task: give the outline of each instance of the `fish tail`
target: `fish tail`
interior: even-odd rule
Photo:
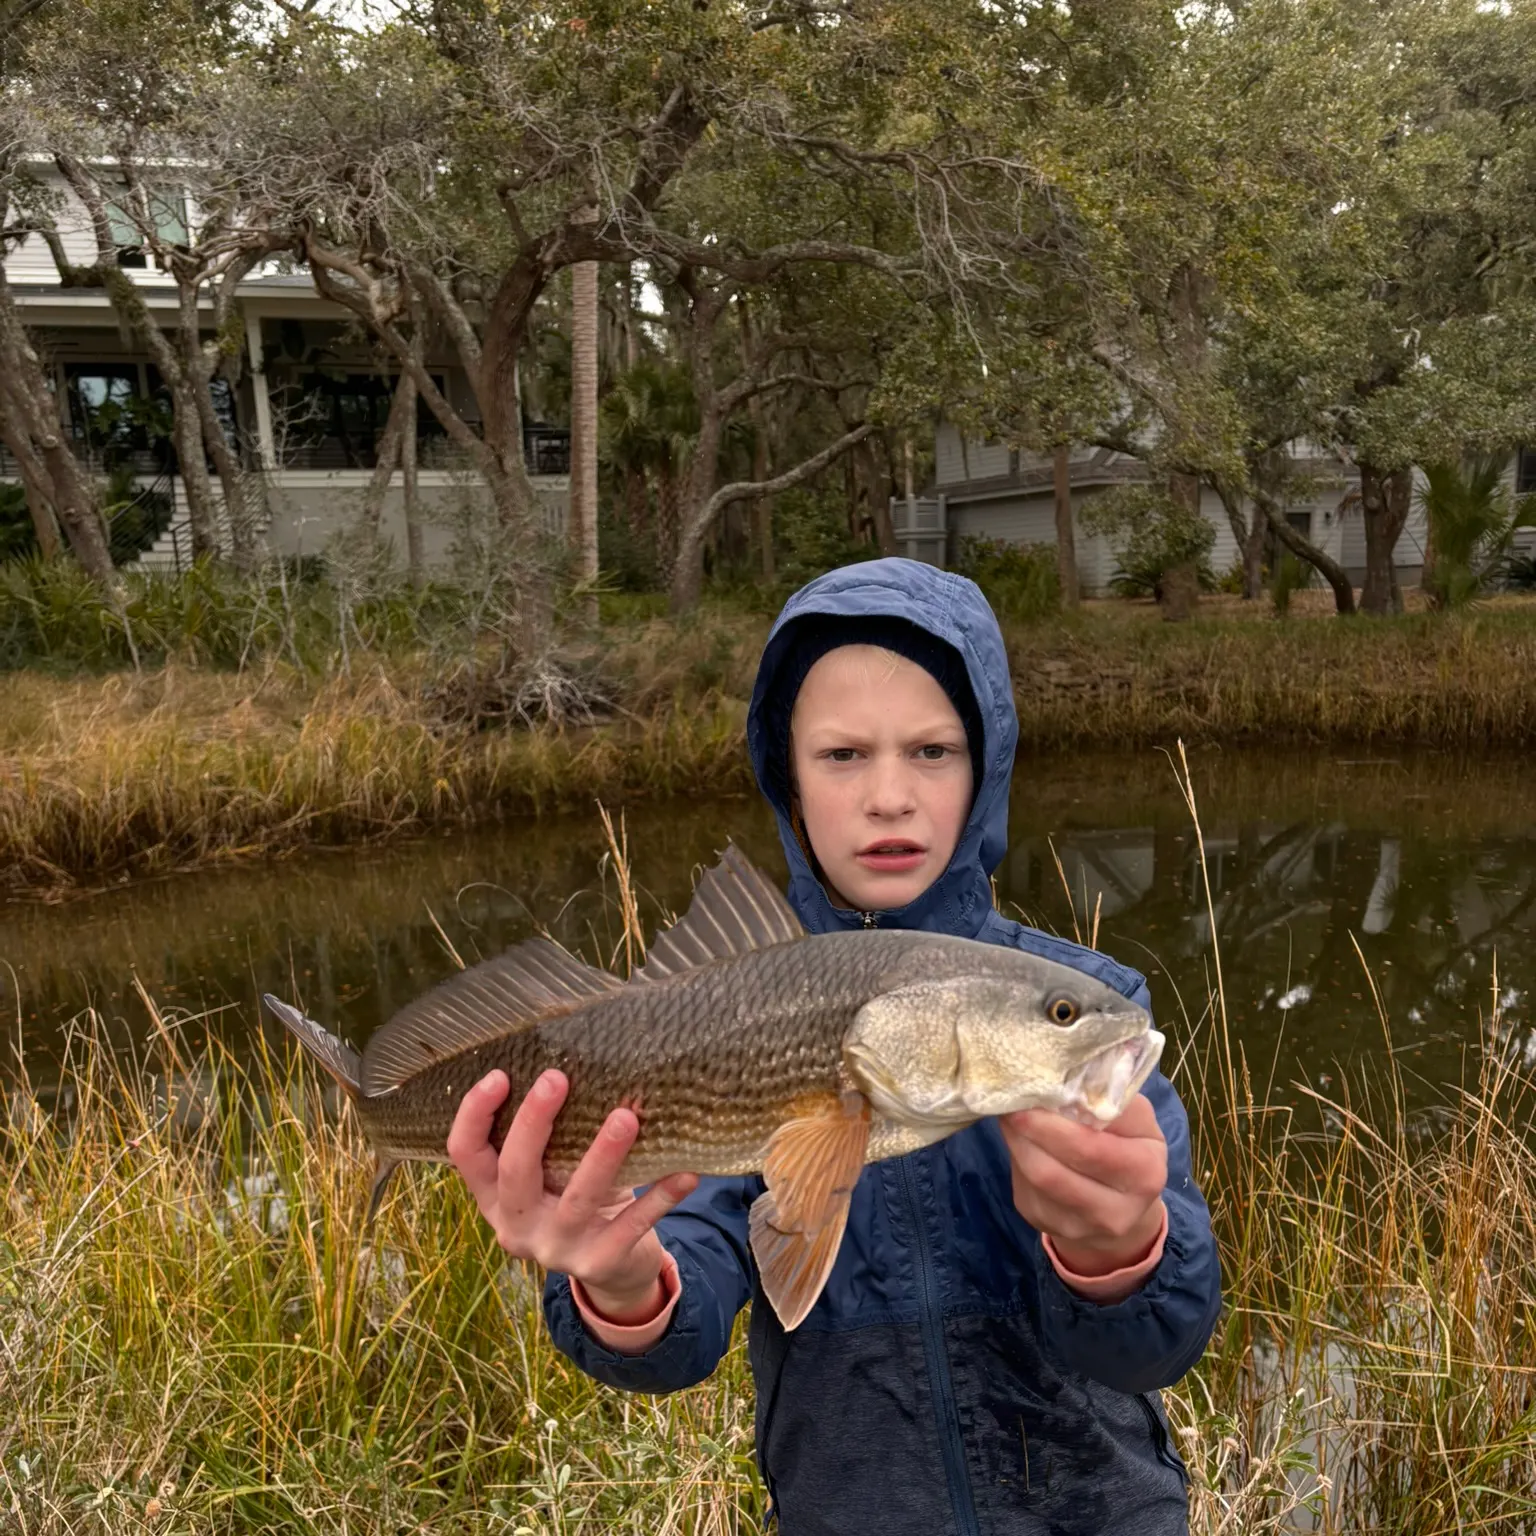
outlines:
[[[356,1051],[316,1022],[308,1018],[289,1005],[271,995],[264,995],[263,1000],[268,1008],[297,1038],[306,1051],[355,1102],[362,1097],[360,1082],[361,1058]]]

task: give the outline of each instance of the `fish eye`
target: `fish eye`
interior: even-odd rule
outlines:
[[[1067,996],[1059,996],[1049,1003],[1046,1010],[1047,1016],[1052,1022],[1062,1026],[1070,1025],[1078,1018],[1079,1010],[1075,1002]]]

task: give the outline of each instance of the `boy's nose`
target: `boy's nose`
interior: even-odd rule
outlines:
[[[866,809],[869,814],[888,818],[906,814],[916,806],[910,770],[899,760],[875,759],[869,776]]]

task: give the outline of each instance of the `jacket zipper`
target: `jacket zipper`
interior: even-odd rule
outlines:
[[[980,1536],[960,1438],[953,1386],[944,1344],[942,1319],[932,1255],[909,1160],[903,1157],[898,1163],[916,1247],[920,1314],[925,1354],[933,1388],[941,1451],[959,1536]]]
[[[1155,1455],[1164,1466],[1176,1471],[1184,1485],[1188,1487],[1188,1472],[1170,1444],[1166,1430],[1148,1394],[1133,1394],[1146,1417]]]
[[[875,912],[871,911],[861,912],[861,927],[866,930],[875,929],[877,926],[877,917]]]

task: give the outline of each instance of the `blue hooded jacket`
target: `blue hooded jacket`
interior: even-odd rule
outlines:
[[[1156,1072],[1144,1086],[1168,1143],[1167,1234],[1161,1263],[1136,1294],[1112,1306],[1082,1300],[1064,1285],[1013,1203],[1009,1157],[995,1120],[986,1120],[916,1153],[867,1166],[856,1184],[843,1245],[824,1291],[798,1330],[786,1335],[766,1300],[752,1307],[749,1348],[757,1395],[758,1461],[784,1536],[992,1536],[1180,1536],[1188,1530],[1186,1484],[1156,1389],[1176,1383],[1201,1356],[1221,1307],[1219,1264],[1206,1206],[1192,1178],[1186,1113],[1168,1080]],[[773,803],[790,872],[789,900],[811,933],[862,926],[865,914],[833,907],[806,858],[770,772],[769,722],[784,711],[764,709],[790,646],[786,626],[808,615],[903,617],[961,653],[982,719],[985,747],[972,813],[946,873],[907,907],[877,914],[878,925],[935,930],[1010,945],[1072,966],[1149,1006],[1144,977],[1100,954],[1003,918],[992,905],[989,877],[1006,851],[1008,798],[1018,727],[1004,646],[992,611],[973,582],[913,561],[886,559],[838,569],[804,587],[784,608],[765,647],[749,715],[748,740],[759,783]],[[710,1375],[728,1347],[735,1315],[759,1290],[748,1242],[747,1210],[764,1185],[754,1177],[708,1178],[657,1227],[678,1265],[682,1291],[667,1334],[643,1356],[622,1357],[596,1342],[581,1324],[566,1276],[549,1276],[545,1316],[556,1345],[593,1378],[622,1389],[656,1393],[682,1389]]]

